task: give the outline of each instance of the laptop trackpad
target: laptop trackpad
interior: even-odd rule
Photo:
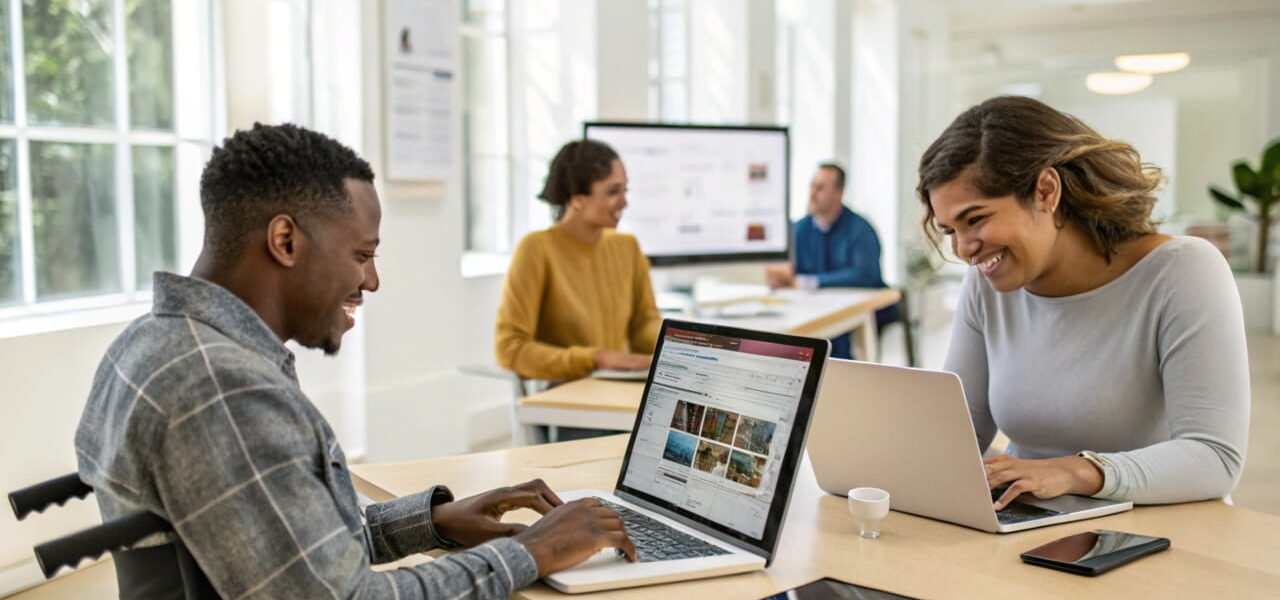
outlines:
[[[585,561],[573,568],[587,568],[597,566],[623,564],[628,562],[625,556],[620,554],[613,548],[604,548],[594,554]]]
[[[1068,494],[1049,499],[1042,500],[1025,493],[1018,501],[1038,507],[1063,513],[1072,513],[1115,504],[1115,501]]]

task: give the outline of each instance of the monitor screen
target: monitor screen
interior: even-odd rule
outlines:
[[[773,542],[768,532],[777,530],[791,485],[828,346],[825,341],[668,320],[664,324],[659,345],[621,473],[618,490],[634,494],[750,543]]]
[[[719,261],[777,259],[787,257],[791,234],[789,219],[789,153],[787,128],[771,127],[689,126],[592,122],[584,124],[584,137],[607,143],[617,151],[628,173],[628,206],[617,229],[636,236],[643,252],[656,264]]]

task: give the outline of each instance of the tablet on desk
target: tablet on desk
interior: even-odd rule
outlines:
[[[648,369],[640,370],[627,370],[597,369],[591,373],[591,378],[610,380],[637,381],[643,381],[647,379],[649,373]]]
[[[827,600],[831,599],[870,600],[915,600],[914,598],[838,580],[829,577],[814,581],[799,587],[784,591],[760,600]]]

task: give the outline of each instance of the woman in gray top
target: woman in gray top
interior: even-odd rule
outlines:
[[[1239,480],[1247,442],[1250,398],[1244,328],[1238,291],[1223,256],[1205,240],[1156,234],[1150,215],[1161,176],[1158,168],[1143,163],[1131,145],[1107,139],[1074,118],[1029,98],[997,97],[965,111],[931,145],[921,159],[918,191],[925,208],[924,228],[936,245],[948,236],[956,256],[975,267],[965,278],[945,368],[961,377],[981,450],[986,451],[998,429],[1012,440],[1007,453],[985,459],[990,487],[1010,486],[994,505],[998,510],[1022,492],[1045,498],[1070,493],[1146,503],[1182,502],[1226,496]]]

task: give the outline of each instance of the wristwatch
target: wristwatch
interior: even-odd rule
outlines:
[[[1077,456],[1083,458],[1091,463],[1105,476],[1108,469],[1112,469],[1113,465],[1111,463],[1094,452],[1089,450],[1085,450],[1078,453]]]

